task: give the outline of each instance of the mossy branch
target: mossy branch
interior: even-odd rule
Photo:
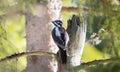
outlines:
[[[36,51],[32,51],[34,52],[24,52],[16,54],[16,53],[9,56],[7,56],[4,58],[0,59],[0,62],[4,62],[7,61],[18,58],[24,56],[26,56],[39,55],[39,56],[44,55],[51,56],[57,59],[56,54],[49,52]]]

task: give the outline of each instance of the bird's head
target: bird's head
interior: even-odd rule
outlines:
[[[53,24],[58,27],[62,27],[63,22],[60,20],[55,20],[51,22],[53,23]]]

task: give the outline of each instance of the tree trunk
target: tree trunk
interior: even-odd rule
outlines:
[[[25,7],[27,7],[26,22],[26,29],[27,47],[27,51],[37,51],[50,52],[57,53],[58,50],[57,47],[54,42],[51,36],[51,31],[53,27],[53,24],[52,26],[51,21],[58,19],[60,19],[61,1],[59,0],[53,0],[47,1],[49,0],[43,0],[45,1],[40,0],[40,1],[35,3],[29,4]],[[68,49],[67,54],[68,52],[68,62],[67,66],[69,67],[66,67],[66,65],[58,64],[56,59],[54,57],[46,55],[38,56],[28,56],[27,59],[27,67],[26,72],[73,72],[73,67],[80,65],[80,62],[84,46],[86,33],[86,25],[82,23],[81,22],[78,16],[73,16],[72,20],[69,20],[68,28],[67,30],[70,36],[70,40]]]
[[[27,4],[27,8],[26,21],[26,31],[27,47],[27,51],[36,51],[51,52],[56,53],[58,49],[57,49],[55,44],[53,40],[52,39],[51,35],[51,31],[53,27],[52,23],[51,25],[51,20],[59,19],[60,18],[60,14],[61,4],[60,0],[49,0],[51,1],[45,0],[40,0],[40,1],[35,3],[29,4]],[[57,72],[58,70],[58,65],[56,59],[51,56],[44,55],[42,56],[28,56],[27,59],[27,67],[26,72]]]

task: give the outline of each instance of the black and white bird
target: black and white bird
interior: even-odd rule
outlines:
[[[58,47],[60,51],[60,56],[63,64],[66,64],[67,60],[67,56],[66,52],[67,46],[69,39],[68,33],[66,31],[63,27],[62,24],[63,26],[63,22],[60,20],[54,20],[56,21],[52,21],[52,22],[55,26],[53,30],[52,31],[52,37],[54,41]]]

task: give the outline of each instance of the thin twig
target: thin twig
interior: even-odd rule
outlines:
[[[80,67],[88,65],[89,67],[89,65],[93,65],[101,63],[106,63],[118,60],[120,60],[120,58],[109,58],[111,59],[106,59],[96,60],[85,63],[81,63],[81,65],[75,67],[75,69],[80,69]]]

